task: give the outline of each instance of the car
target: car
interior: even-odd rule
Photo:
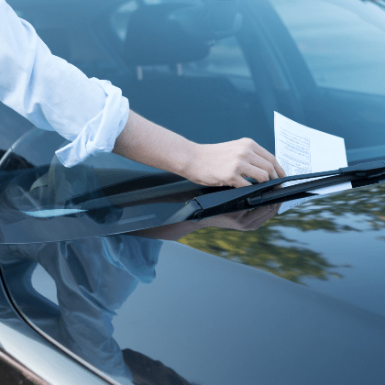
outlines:
[[[385,376],[385,259],[385,180],[383,168],[374,174],[349,176],[354,188],[315,198],[278,214],[281,203],[308,196],[307,190],[253,205],[251,199],[262,184],[242,189],[199,186],[180,177],[112,154],[100,154],[69,170],[61,165],[54,152],[67,142],[55,132],[42,131],[0,103],[0,130],[2,149],[0,164],[0,257],[1,275],[0,350],[10,385],[20,369],[24,380],[53,384],[222,385],[289,384],[383,384]],[[274,111],[304,125],[344,138],[349,166],[385,160],[385,18],[384,1],[306,0],[242,0],[238,1],[152,0],[8,0],[19,16],[30,22],[54,54],[80,68],[87,76],[110,80],[129,98],[132,110],[198,143],[215,143],[250,137],[274,154]],[[195,202],[208,203],[203,213]]]

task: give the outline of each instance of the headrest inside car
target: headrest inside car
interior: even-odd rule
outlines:
[[[172,12],[187,6],[186,4],[174,3],[165,4],[143,5],[131,15],[127,29],[127,35],[124,50],[124,58],[128,66],[161,65],[169,65],[200,60],[207,56],[210,50],[210,45],[209,43],[187,35],[180,26],[179,24],[169,18]]]

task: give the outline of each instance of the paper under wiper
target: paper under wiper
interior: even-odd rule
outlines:
[[[285,171],[288,176],[306,174],[337,169],[347,167],[347,160],[344,139],[333,135],[329,134],[307,127],[289,119],[280,114],[275,111],[274,118],[275,141],[276,151],[276,158]],[[316,196],[320,194],[327,194],[352,188],[351,182],[348,182],[337,185],[312,191]],[[283,203],[278,213],[282,213],[297,205],[315,197],[310,197]],[[285,187],[303,182],[299,179],[298,181],[288,182],[282,186]]]

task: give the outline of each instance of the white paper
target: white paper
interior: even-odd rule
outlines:
[[[291,120],[276,112],[274,112],[274,118],[276,157],[288,176],[325,171],[334,170],[347,166],[347,160],[344,139],[339,137],[322,132],[302,125]],[[310,192],[317,194],[327,194],[345,190],[352,187],[350,182],[345,183],[316,190]],[[280,214],[297,205],[312,198],[310,197],[283,203],[279,211]],[[303,181],[298,181],[286,183],[285,186],[297,184]]]

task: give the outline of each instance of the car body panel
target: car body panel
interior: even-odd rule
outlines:
[[[269,220],[259,230],[248,232],[210,228],[191,233],[177,242],[139,239],[151,250],[145,259],[148,271],[138,267],[137,254],[127,247],[138,239],[132,234],[41,245],[25,245],[1,246],[2,262],[7,284],[21,311],[38,327],[71,348],[73,342],[60,338],[63,319],[70,334],[76,336],[71,330],[77,327],[76,316],[70,318],[58,312],[58,303],[62,313],[72,312],[89,324],[90,346],[104,334],[109,341],[116,341],[123,350],[129,348],[161,362],[191,383],[208,384],[230,384],[237,382],[244,384],[285,384],[290,377],[290,383],[302,384],[341,383],[361,384],[365,379],[378,384],[385,374],[381,359],[385,355],[384,294],[383,238],[385,234],[383,183],[350,190],[305,203]],[[25,274],[25,281],[31,282],[30,297],[26,296],[15,273],[26,260],[36,259],[40,266]],[[108,308],[109,323],[101,323],[94,309],[102,313]],[[120,253],[100,254],[101,245],[118,249]],[[29,305],[40,297],[40,303],[47,297],[49,301],[38,307]],[[87,266],[87,270],[81,273],[80,266]],[[90,300],[95,300],[91,313]],[[70,271],[75,282],[69,281]]]
[[[9,355],[11,359],[18,363],[36,375],[36,378],[40,378],[47,383],[54,385],[57,384],[74,384],[80,381],[85,384],[100,384],[113,383],[113,381],[109,381],[107,376],[103,379],[92,371],[81,365],[67,354],[55,346],[25,322],[12,304],[1,281],[0,284],[0,308],[1,306],[0,321],[1,347],[4,355]]]
[[[90,218],[80,213],[55,217],[20,216],[21,206],[12,206],[12,213],[6,203],[23,203],[33,185],[44,176],[55,176],[53,208],[69,198],[98,190],[100,186],[114,189],[122,181],[129,190],[139,179],[160,171],[107,153],[89,160],[76,170],[59,172],[53,152],[64,143],[56,133],[41,132],[3,106],[0,106],[3,149],[0,168],[3,171],[32,173],[31,181],[17,180],[16,189],[2,195],[0,262],[7,293],[14,309],[9,310],[9,302],[0,321],[0,341],[9,353],[50,383],[103,383],[204,385],[383,383],[385,353],[383,246],[385,237],[385,183],[364,186],[306,202],[280,215],[264,217],[265,223],[231,224],[228,216],[222,227],[199,223],[202,228],[180,236],[177,242],[164,239],[164,227],[125,234],[125,232],[146,227],[118,225],[120,220],[131,219],[119,212],[129,207],[138,218],[149,214],[143,208],[123,202],[120,208],[110,206],[111,212]],[[129,66],[120,36],[128,31],[124,12],[135,9],[135,1],[41,1],[9,0],[17,11],[32,24],[55,53],[81,68],[89,76],[108,78],[130,97],[131,106],[147,117],[197,142],[212,143],[247,136],[274,153],[273,112],[276,111],[301,123],[345,138],[349,164],[384,156],[384,93],[367,91],[362,79],[370,75],[370,66],[359,66],[348,70],[364,73],[343,85],[332,83],[353,57],[366,64],[372,44],[381,42],[381,30],[368,35],[371,17],[355,19],[360,28],[357,31],[349,24],[351,18],[348,1],[241,1],[244,25],[238,35],[213,46],[210,58],[195,63],[164,63],[163,66]],[[171,206],[180,208],[192,195],[177,189],[166,198],[159,196],[154,204],[166,221]],[[119,17],[121,29],[114,30],[109,23],[111,14],[126,5]],[[190,223],[181,223],[167,231],[176,239]],[[350,16],[343,22],[343,39],[333,31],[347,10]],[[253,218],[258,209],[241,213],[242,219]],[[376,50],[375,65],[381,64],[382,46]],[[310,15],[309,10],[315,3],[323,12]],[[361,43],[363,50],[351,50],[350,42]],[[24,188],[19,202],[15,199],[18,186]],[[314,57],[321,60],[321,67],[314,70]],[[378,89],[382,77],[369,86]],[[325,12],[339,4],[334,13]]]

